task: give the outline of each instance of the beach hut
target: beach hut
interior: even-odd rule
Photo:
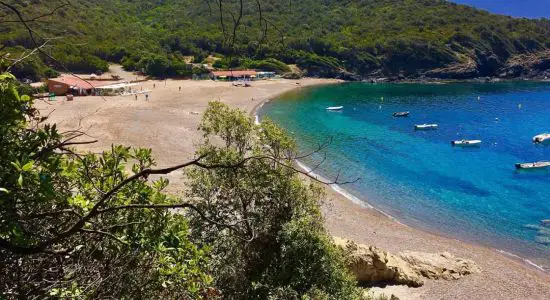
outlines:
[[[47,83],[48,91],[56,95],[62,95],[71,94],[76,96],[80,96],[95,95],[98,87],[106,86],[115,83],[111,81],[85,80],[75,76],[71,75],[64,75],[57,78],[49,79]]]

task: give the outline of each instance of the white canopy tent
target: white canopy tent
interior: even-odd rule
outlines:
[[[107,85],[95,88],[103,95],[111,95],[124,94],[128,94],[132,93],[132,87],[140,85],[137,83],[122,82],[124,83],[119,83]]]

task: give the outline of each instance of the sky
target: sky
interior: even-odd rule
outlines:
[[[469,5],[495,13],[513,16],[516,17],[539,18],[544,17],[550,19],[550,0],[449,0],[456,3]]]

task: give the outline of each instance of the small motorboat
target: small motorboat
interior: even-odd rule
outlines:
[[[395,112],[393,113],[393,117],[408,117],[410,113],[411,112],[407,111],[405,112]]]
[[[415,125],[415,130],[434,130],[438,128],[438,124],[418,124],[420,125]]]
[[[454,146],[470,147],[481,146],[479,145],[483,142],[480,140],[456,140],[458,141],[453,141],[450,143]]]
[[[516,169],[545,169],[550,167],[550,162],[544,161],[540,161],[542,162],[524,163],[518,163],[514,166],[516,166]]]
[[[545,134],[540,134],[534,137],[533,138],[533,143],[537,144],[541,144],[550,143],[550,134],[548,133],[543,133]]]
[[[329,111],[341,111],[343,108],[343,106],[333,106],[331,107],[327,107],[326,110]]]

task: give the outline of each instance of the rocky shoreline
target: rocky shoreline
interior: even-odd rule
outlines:
[[[369,74],[364,75],[351,72],[342,69],[337,72],[331,77],[348,81],[376,83],[394,82],[401,83],[405,83],[409,82],[416,83],[450,82],[494,82],[506,80],[517,80],[550,81],[550,50],[540,52],[514,55],[510,57],[503,63],[495,54],[489,55],[482,53],[476,53],[470,57],[462,58],[461,62],[457,62],[443,67],[427,70],[422,70],[412,73],[408,73],[400,72],[396,74],[387,70],[379,69],[375,70]],[[311,77],[325,77],[320,74],[310,73],[306,70],[305,75]]]

